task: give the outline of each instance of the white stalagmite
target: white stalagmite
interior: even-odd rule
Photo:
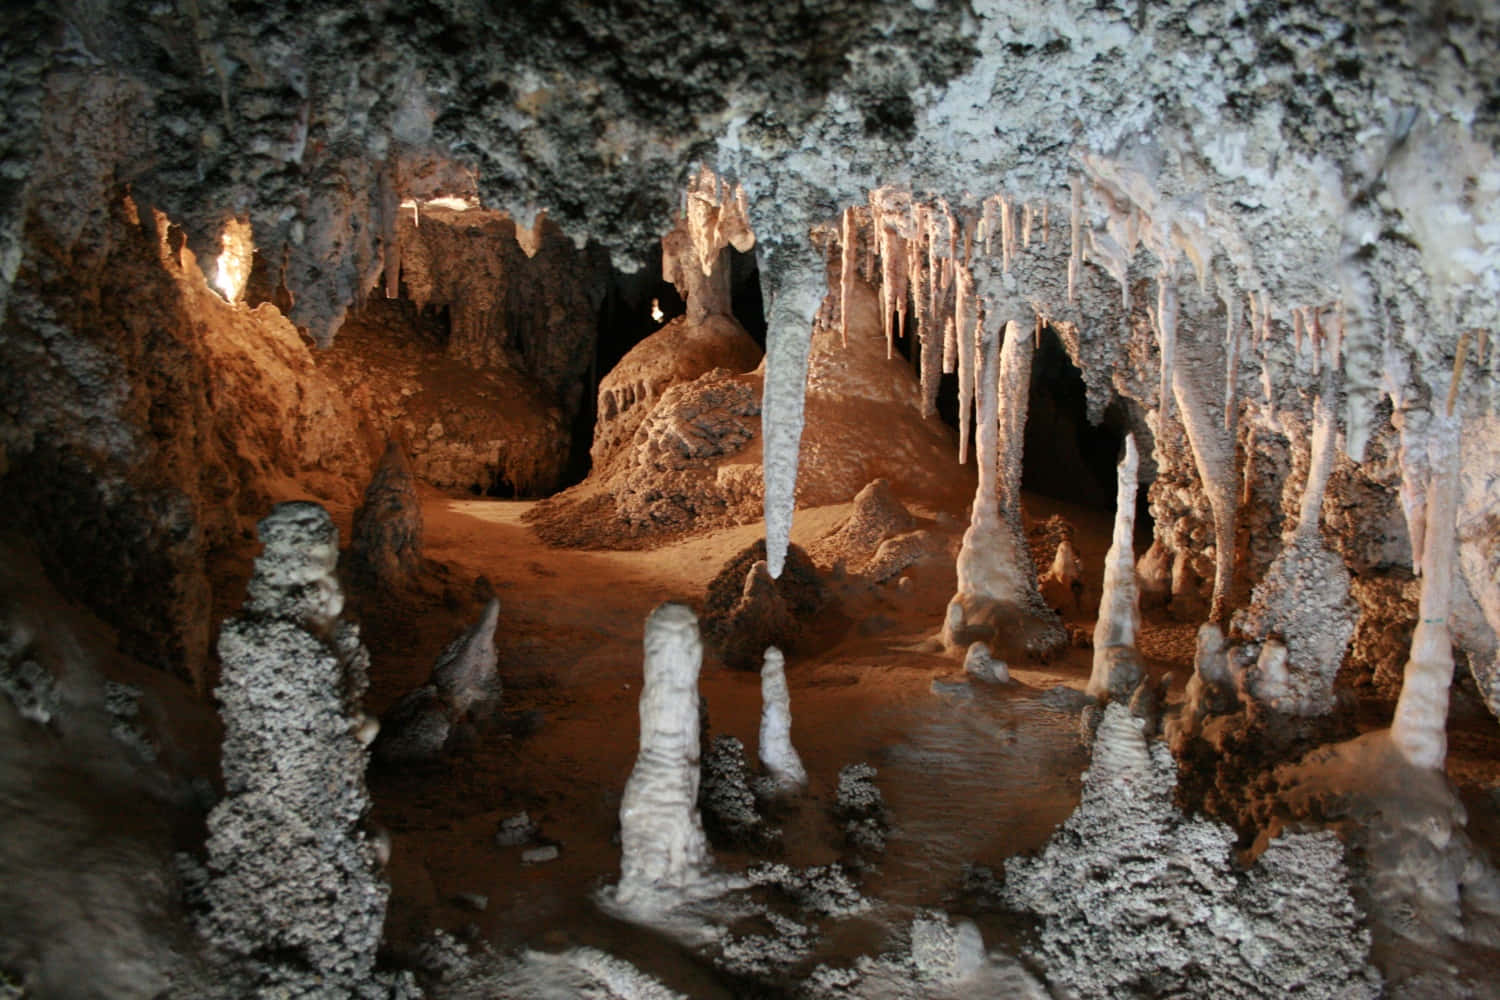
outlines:
[[[622,908],[642,912],[661,912],[678,903],[703,895],[711,859],[697,804],[700,775],[698,675],[701,667],[702,647],[697,621],[691,610],[682,604],[662,603],[645,621],[643,685],[639,702],[640,748],[636,764],[626,785],[620,808],[622,859],[621,877],[613,901]]]
[[[789,687],[786,679],[783,654],[776,646],[766,648],[761,675],[762,711],[759,734],[758,755],[762,764],[779,790],[786,792],[799,790],[807,785],[806,771],[792,743],[790,734],[791,720]]]
[[[945,625],[944,643],[950,648],[966,648],[971,639],[958,633],[971,621],[969,613],[980,600],[1015,596],[1017,591],[1012,578],[1015,572],[1014,560],[1004,556],[1008,534],[1000,523],[997,487],[998,431],[996,331],[981,324],[979,352],[977,453],[977,483],[970,519],[956,563],[957,593],[951,602]]]
[[[1391,730],[1392,742],[1412,765],[1439,770],[1446,760],[1446,726],[1450,689],[1454,665],[1449,621],[1455,565],[1456,529],[1459,485],[1460,417],[1439,412],[1432,415],[1428,440],[1428,460],[1432,471],[1426,506],[1426,540],[1422,560],[1422,580],[1417,623]]]
[[[1108,695],[1118,698],[1125,697],[1143,676],[1142,664],[1135,645],[1140,623],[1139,594],[1136,584],[1133,542],[1138,477],[1139,455],[1133,434],[1126,434],[1124,452],[1117,469],[1117,500],[1111,546],[1106,555],[1099,613],[1093,637],[1094,657],[1087,693],[1099,699]]]
[[[767,345],[762,406],[763,471],[767,563],[771,576],[776,579],[782,571],[790,538],[804,411],[807,370],[814,321],[826,292],[825,264],[802,232],[797,239],[771,247],[766,241],[761,243],[763,285],[767,299]]]

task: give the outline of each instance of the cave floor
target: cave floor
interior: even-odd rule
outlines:
[[[635,759],[643,619],[662,600],[700,601],[709,580],[732,556],[762,537],[760,524],[713,531],[651,550],[618,552],[550,549],[521,520],[530,502],[458,498],[426,490],[423,508],[428,571],[419,587],[398,599],[352,594],[351,605],[373,655],[368,710],[376,715],[425,679],[439,650],[476,616],[489,587],[500,597],[499,671],[504,687],[502,715],[463,750],[437,765],[369,776],[377,820],[393,835],[387,943],[398,957],[438,928],[500,948],[591,945],[622,956],[693,996],[723,995],[710,970],[687,952],[600,913],[594,894],[618,878],[617,816],[621,793]],[[795,743],[811,776],[808,794],[776,821],[785,829],[784,861],[797,866],[832,862],[844,854],[831,812],[839,768],[862,760],[873,764],[893,819],[888,850],[862,882],[865,893],[882,901],[882,919],[843,921],[820,957],[875,952],[911,906],[952,904],[966,861],[997,867],[1007,856],[1040,846],[1075,807],[1087,758],[1078,740],[1078,715],[1049,707],[1045,692],[1059,685],[1081,690],[1089,675],[1091,651],[1075,647],[1045,667],[1012,666],[1012,686],[964,685],[961,663],[926,648],[955,585],[951,559],[909,570],[910,587],[833,584],[852,625],[840,642],[814,655],[788,659]],[[738,735],[753,763],[760,709],[759,675],[727,669],[706,649],[700,689],[708,705],[710,733]],[[1191,669],[1194,625],[1147,615],[1139,644],[1153,673],[1172,671],[1171,700],[1178,700]],[[1108,514],[1028,497],[1031,517],[1065,514],[1085,567],[1101,566],[1111,527]],[[499,822],[524,810],[561,853],[555,861],[524,865],[521,848],[494,845]],[[1500,740],[1489,722],[1478,737],[1456,740],[1454,769],[1494,775]],[[792,540],[804,545],[834,529],[852,508],[845,504],[798,511]],[[1091,632],[1098,604],[1097,584],[1091,584],[1079,607],[1064,610],[1069,625]],[[962,521],[915,507],[925,526],[960,534]],[[726,870],[740,871],[756,857],[718,849],[715,857]],[[997,918],[979,919],[988,940],[1016,933]],[[1491,809],[1476,818],[1476,840],[1498,829]]]

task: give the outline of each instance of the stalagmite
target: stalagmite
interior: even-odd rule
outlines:
[[[1016,571],[1015,560],[1003,558],[1009,535],[1000,522],[997,487],[998,433],[996,372],[997,360],[996,330],[980,325],[978,422],[977,433],[977,484],[970,519],[957,560],[957,593],[950,605],[945,626],[944,642],[950,648],[966,648],[970,640],[959,632],[972,621],[967,607],[982,598],[1015,597],[1019,590],[1013,578]]]
[[[645,620],[644,675],[639,703],[640,750],[620,805],[622,875],[612,900],[622,908],[647,913],[664,911],[679,903],[700,896],[707,885],[711,858],[697,805],[700,771],[698,679],[703,652],[697,621],[689,607],[669,602],[658,606]]]
[[[1428,459],[1432,470],[1426,505],[1426,542],[1423,558],[1418,624],[1414,632],[1391,731],[1392,742],[1413,766],[1442,769],[1447,751],[1446,728],[1450,688],[1454,665],[1449,624],[1455,563],[1461,419],[1451,413],[1433,414],[1428,437]]]
[[[1092,672],[1086,691],[1098,699],[1107,696],[1117,699],[1125,698],[1145,675],[1135,644],[1140,625],[1139,594],[1136,586],[1133,541],[1139,461],[1139,455],[1133,434],[1126,434],[1123,455],[1118,466],[1116,510],[1111,545],[1106,556],[1099,611],[1093,638],[1094,651]]]
[[[370,805],[363,777],[368,757],[358,703],[367,685],[368,656],[356,625],[342,618],[343,598],[335,572],[338,555],[337,529],[327,511],[312,502],[279,503],[257,528],[265,549],[257,559],[241,614],[225,623],[217,645],[223,668],[217,693],[225,728],[222,758],[226,793],[207,819],[209,933],[216,946],[235,955],[267,957],[323,977],[329,995],[354,995],[352,984],[372,975],[389,891],[379,877],[375,846],[360,826]]]
[[[423,525],[420,501],[410,465],[400,441],[392,437],[365,492],[361,506],[355,511],[349,556],[350,568],[355,576],[380,588],[397,588],[413,580],[421,566]]]
[[[762,764],[779,790],[786,792],[799,790],[807,784],[806,771],[791,741],[790,730],[791,725],[790,698],[785,672],[783,654],[776,646],[766,648],[761,675],[762,711],[759,734],[758,755]]]
[[[764,501],[768,568],[773,579],[779,577],[785,562],[793,517],[796,479],[804,417],[805,391],[813,322],[826,293],[825,266],[819,254],[807,242],[805,233],[797,233],[802,239],[773,246],[763,241],[762,279],[767,301],[767,345],[762,406]]]
[[[1263,640],[1255,662],[1245,667],[1244,686],[1261,702],[1289,715],[1310,716],[1326,714],[1334,708],[1334,679],[1354,630],[1357,610],[1350,599],[1349,575],[1341,557],[1325,544],[1321,527],[1323,499],[1337,452],[1336,395],[1332,367],[1324,368],[1323,388],[1315,402],[1311,442],[1311,459],[1296,526],[1254,592],[1250,609],[1235,619],[1238,632]]]
[[[1011,658],[1023,651],[1043,653],[1051,649],[1060,631],[1042,602],[1019,522],[1020,432],[1024,427],[1032,339],[1013,321],[1006,323],[1004,352],[997,349],[1000,304],[987,305],[978,329],[978,421],[975,440],[978,477],[970,519],[957,560],[957,592],[949,605],[942,634],[945,648],[963,651],[974,639],[1006,640],[1009,647],[1002,655]],[[1001,396],[1020,393],[1020,402],[1005,398],[1003,416]],[[1001,435],[1014,430],[1017,439],[1004,442]],[[1016,507],[1008,511],[1004,505],[1014,496]],[[1024,365],[1015,360],[1024,354]]]

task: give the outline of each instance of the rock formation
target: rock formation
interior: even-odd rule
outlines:
[[[620,880],[611,900],[623,910],[645,913],[665,911],[706,891],[713,892],[709,868],[711,860],[698,809],[699,769],[699,705],[697,684],[703,652],[696,619],[686,606],[668,603],[657,607],[646,620],[644,675],[640,699],[640,750],[620,806],[622,860]]]
[[[759,733],[758,756],[775,787],[782,792],[795,792],[807,785],[807,773],[791,741],[791,723],[790,696],[785,673],[783,653],[773,645],[766,648],[761,675],[762,708]]]
[[[264,550],[257,560],[241,615],[224,623],[218,644],[224,670],[216,692],[224,722],[223,765],[226,796],[208,817],[208,931],[214,945],[233,955],[303,972],[346,987],[371,980],[389,891],[380,878],[376,847],[361,825],[370,806],[363,779],[367,758],[359,701],[367,684],[368,659],[356,625],[340,617],[344,601],[334,573],[338,555],[337,532],[326,510],[310,502],[278,504],[258,527]]]
[[[1097,698],[1126,699],[1144,677],[1144,666],[1135,645],[1140,625],[1139,596],[1136,588],[1133,537],[1139,456],[1133,435],[1127,435],[1118,468],[1117,498],[1111,547],[1106,555],[1099,613],[1093,637],[1093,667],[1086,691]]]
[[[976,389],[978,420],[975,437],[978,478],[970,519],[957,561],[958,590],[949,607],[942,638],[948,649],[965,649],[975,640],[985,639],[1008,656],[1048,654],[1066,641],[1055,615],[1042,603],[1021,528],[1020,493],[1020,452],[1029,372],[1030,338],[1013,320],[1004,324],[1004,350],[998,346],[998,316],[981,315],[976,326],[977,365],[972,373],[960,372],[961,389],[967,376]],[[973,349],[963,350],[960,359],[973,355]]]
[[[704,633],[727,667],[758,671],[763,663],[762,652],[771,645],[788,652],[805,652],[821,634],[839,623],[838,607],[809,557],[798,546],[789,547],[785,571],[780,579],[772,580],[765,559],[765,543],[759,541],[733,557],[710,582],[704,598],[703,619]]]
[[[460,727],[474,716],[491,712],[498,703],[502,687],[496,675],[495,633],[498,621],[499,600],[491,598],[476,624],[452,641],[438,657],[428,682],[404,696],[384,714],[373,748],[375,758],[382,763],[399,764],[434,760],[449,748]]]
[[[1082,997],[1115,997],[1141,990],[1249,998],[1293,993],[1327,998],[1380,996],[1380,977],[1368,963],[1370,937],[1352,893],[1342,845],[1333,833],[1287,834],[1270,844],[1247,872],[1236,871],[1231,852],[1235,837],[1227,826],[1181,815],[1172,804],[1175,766],[1164,744],[1147,739],[1125,705],[1113,701],[1104,709],[1078,808],[1038,856],[1007,861],[1002,899],[1005,905],[1040,918],[1040,941],[1033,956],[1051,981]]]
[[[394,590],[411,581],[420,567],[422,546],[422,517],[420,501],[404,449],[397,439],[391,438],[364,494],[363,504],[355,511],[349,555],[351,570],[378,588]]]

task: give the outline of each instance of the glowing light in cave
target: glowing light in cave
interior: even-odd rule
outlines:
[[[660,324],[665,318],[664,313],[660,307],[658,299],[652,299],[651,314],[653,320]]]
[[[250,274],[254,249],[250,223],[232,219],[225,227],[221,237],[221,252],[216,259],[216,271],[212,284],[229,303],[236,303],[242,296]]]

